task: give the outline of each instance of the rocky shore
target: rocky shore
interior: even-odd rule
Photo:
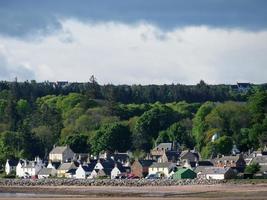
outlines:
[[[38,179],[34,180],[28,179],[0,179],[0,186],[125,186],[129,187],[154,186],[171,186],[194,185],[212,185],[225,183],[225,181],[213,180],[191,179],[174,180],[164,179],[153,180],[141,179],[117,179],[113,180],[109,179],[105,179],[101,180],[97,179]]]

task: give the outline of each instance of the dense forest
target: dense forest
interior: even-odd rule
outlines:
[[[209,158],[218,154],[226,155],[230,153],[234,144],[240,150],[245,152],[251,149],[263,148],[267,140],[267,100],[266,85],[254,85],[247,93],[241,93],[232,89],[231,85],[209,85],[202,81],[196,85],[149,85],[145,86],[137,85],[99,85],[93,75],[88,83],[54,83],[48,82],[38,83],[34,81],[28,82],[8,82],[4,81],[0,82],[0,162],[4,163],[7,158],[26,158],[30,159],[37,155],[46,157],[54,144],[61,145],[68,144],[76,153],[89,152],[96,155],[105,150],[114,151],[133,151],[135,156],[142,156],[158,143],[178,141],[182,149],[195,148],[200,152],[203,158]],[[217,135],[216,140],[212,140],[213,135]]]

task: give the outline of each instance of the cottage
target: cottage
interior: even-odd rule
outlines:
[[[54,168],[43,168],[39,171],[38,175],[38,179],[48,178],[51,177],[55,177],[57,173],[57,170]]]
[[[12,173],[13,171],[15,174],[16,170],[16,166],[17,166],[19,161],[18,160],[10,159],[12,160],[7,159],[5,166],[5,172],[7,175]]]
[[[116,163],[114,167],[111,171],[111,179],[115,179],[116,178],[120,175],[124,174],[125,176],[131,172],[131,168],[129,167],[122,166],[120,163]]]
[[[16,168],[16,175],[19,177],[30,177],[37,176],[39,172],[44,166],[43,162],[42,161],[38,156],[37,158],[36,156],[35,161],[26,161],[26,160],[18,162],[18,164]]]
[[[51,160],[53,162],[57,161],[62,162],[67,162],[73,159],[74,155],[74,152],[71,150],[69,146],[54,146],[54,147],[50,153],[49,154],[49,160]]]
[[[91,174],[90,177],[91,178],[97,178],[106,177],[110,177],[111,175],[111,173],[112,169],[108,168],[104,169],[106,168],[102,169],[94,169]]]
[[[149,172],[149,168],[153,163],[154,162],[156,161],[154,160],[135,160],[131,167],[131,173],[135,176],[136,176],[140,178],[146,177],[147,176]]]
[[[95,165],[95,163],[91,163],[87,164],[80,164],[78,168],[75,173],[76,173],[76,178],[79,179],[85,179],[89,177],[90,177],[91,174],[94,169]]]
[[[254,157],[251,162],[250,164],[254,163],[258,163],[260,166],[260,170],[257,174],[257,176],[262,176],[267,177],[267,156],[256,156],[258,157]]]
[[[73,162],[66,163],[62,163],[57,170],[57,173],[58,177],[67,177],[67,174],[65,173],[69,172],[69,170],[77,169],[77,164],[72,161]]]
[[[149,175],[154,174],[160,174],[158,175],[162,178],[166,178],[170,177],[171,172],[175,171],[177,169],[176,164],[172,163],[173,162],[161,163],[155,163],[157,162],[153,163],[150,167],[149,165]]]
[[[186,168],[180,168],[182,169],[178,169],[172,176],[173,179],[193,179],[197,177],[197,175],[193,170]]]
[[[226,167],[230,167],[237,170],[239,172],[244,172],[244,170],[246,166],[246,161],[244,159],[242,154],[241,154],[237,156],[222,156],[224,157],[214,159],[214,165],[215,167],[219,167],[223,168]]]
[[[157,161],[158,162],[177,162],[177,161],[179,157],[179,152],[177,150],[177,146],[179,146],[175,143],[160,143],[160,144],[150,151],[150,155],[152,159]]]
[[[120,163],[124,166],[130,166],[130,162],[129,161],[130,159],[129,154],[130,154],[129,152],[123,153],[115,152],[111,158],[113,158],[114,161]]]
[[[113,169],[115,165],[115,161],[111,159],[106,159],[108,160],[104,159],[98,159],[96,164],[95,165],[94,169],[98,169],[99,170],[104,169],[108,169],[112,170]],[[94,160],[93,162],[95,162]]]
[[[195,169],[195,173],[196,173],[198,178],[207,179],[213,179],[218,180],[231,179],[236,177],[236,173],[232,168],[228,167],[220,168],[222,167],[204,167],[200,166]]]
[[[184,150],[186,151],[182,151],[180,155],[180,160],[182,163],[188,161],[189,163],[192,162],[198,162],[200,158],[199,153],[193,150],[194,151],[188,150]]]

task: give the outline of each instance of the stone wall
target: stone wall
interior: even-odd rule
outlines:
[[[176,180],[162,179],[155,180],[139,179],[131,179],[133,180],[127,179],[113,179],[115,180],[107,179],[100,180],[98,179],[38,179],[34,180],[26,179],[0,179],[0,186],[56,186],[164,186],[187,185],[209,185],[220,184],[225,183],[225,181],[213,180],[191,179]]]

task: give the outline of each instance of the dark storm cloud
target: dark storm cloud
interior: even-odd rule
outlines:
[[[99,22],[114,21],[129,24],[141,22],[146,22],[154,24],[163,29],[172,29],[177,27],[186,26],[205,25],[214,27],[233,28],[237,28],[253,30],[261,30],[267,27],[267,0],[47,0],[43,1],[39,0],[0,0],[0,33],[4,35],[17,37],[24,36],[29,36],[39,34],[48,34],[57,30],[60,30],[61,26],[59,19],[75,18],[82,21]]]

